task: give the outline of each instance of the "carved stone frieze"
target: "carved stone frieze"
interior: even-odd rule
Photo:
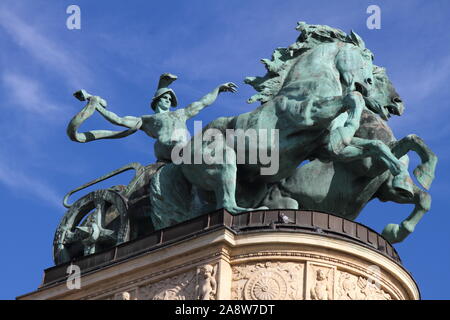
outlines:
[[[358,276],[345,272],[338,271],[338,282],[336,293],[336,299],[339,300],[391,300],[392,298],[390,294],[384,291],[381,287],[379,283],[369,278]]]
[[[206,241],[196,238],[192,240],[192,246],[185,245],[178,247],[172,256],[168,257],[166,251],[149,252],[148,256],[132,258],[120,265],[100,270],[101,280],[95,273],[84,275],[84,291],[74,290],[61,295],[61,287],[56,286],[34,293],[33,297],[63,299],[149,300],[157,299],[172,300],[272,300],[375,300],[379,299],[394,300],[420,299],[420,295],[414,282],[410,275],[394,261],[376,252],[370,248],[360,247],[354,244],[348,245],[340,240],[324,238],[308,235],[295,235],[295,240],[289,232],[277,238],[269,232],[245,235],[235,235],[227,231],[223,234],[218,232],[206,235]],[[213,247],[209,250],[205,249],[214,241],[230,241],[230,245]],[[193,246],[200,248],[192,255]],[[270,246],[261,246],[268,242]],[[138,264],[131,264],[136,260]]]
[[[139,293],[140,299],[145,300],[178,300],[195,299],[195,282],[196,274],[195,269],[187,272],[156,282],[146,285],[139,287]]]
[[[137,291],[138,290],[127,290],[129,291],[124,291],[119,293],[114,296],[114,300],[138,300],[137,295],[136,297]]]
[[[303,299],[312,300],[391,300],[392,296],[381,288],[380,283],[370,278],[340,270],[336,266],[313,262],[298,262],[283,262],[270,261],[266,262],[257,262],[237,265],[232,267],[232,288],[231,299],[236,300],[299,300]],[[305,286],[306,291],[302,292]]]
[[[241,300],[295,300],[302,299],[303,295],[303,285],[304,264],[289,262],[277,262],[269,261],[262,263],[251,263],[238,265],[232,267],[232,293],[231,298]]]
[[[204,300],[213,300],[216,298],[217,286],[217,281],[216,277],[217,271],[217,265],[211,265],[207,264],[178,275],[170,277],[160,281],[141,286],[139,289],[139,297],[143,300],[195,300],[199,299]]]
[[[306,299],[317,300],[333,300],[334,298],[335,277],[336,267],[330,265],[311,263],[307,263],[307,282]]]
[[[215,300],[217,291],[217,281],[216,277],[217,271],[217,264],[213,266],[208,264],[197,268],[197,280],[196,293],[197,299],[202,300]]]

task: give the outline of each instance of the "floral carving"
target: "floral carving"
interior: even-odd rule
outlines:
[[[245,264],[233,267],[232,299],[245,300],[263,300],[282,299],[291,300],[302,299],[303,273],[304,268],[303,264],[288,262],[269,262],[263,263]]]
[[[216,298],[217,288],[217,282],[216,277],[217,269],[217,265],[205,265],[193,270],[153,283],[140,287],[140,299],[147,300],[194,300],[198,299],[205,300],[211,300]]]
[[[285,299],[287,292],[287,281],[282,275],[277,272],[273,271],[265,271],[263,270],[254,275],[247,283],[244,290],[246,300],[278,300]]]
[[[368,280],[369,279],[361,276],[360,277],[344,272],[339,272],[339,280],[337,290],[337,299],[342,300],[391,300],[392,298],[390,294],[385,292],[380,286],[379,284]]]
[[[193,269],[191,271],[175,276],[165,279],[161,281],[140,287],[140,295],[141,299],[146,300],[192,300],[196,299],[195,291],[196,281],[196,273]]]

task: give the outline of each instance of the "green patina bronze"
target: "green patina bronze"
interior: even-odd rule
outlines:
[[[397,141],[386,122],[391,115],[402,115],[405,106],[388,78],[384,69],[372,64],[373,55],[355,32],[348,34],[330,27],[299,22],[297,28],[301,33],[295,43],[286,48],[277,48],[270,59],[262,59],[267,71],[265,77],[247,77],[245,81],[258,91],[247,102],[261,102],[260,106],[252,111],[233,117],[218,118],[203,128],[203,134],[212,129],[225,137],[227,130],[267,130],[266,144],[252,144],[245,139],[244,150],[259,152],[263,147],[266,154],[280,154],[277,171],[267,174],[267,163],[259,159],[254,163],[241,163],[237,161],[241,151],[236,135],[230,139],[206,140],[197,143],[187,135],[186,121],[214,102],[220,92],[237,90],[232,82],[221,85],[200,100],[183,109],[169,111],[170,107],[178,105],[175,92],[167,87],[177,78],[170,74],[163,74],[151,104],[154,114],[140,117],[120,117],[106,109],[106,100],[79,90],[75,95],[80,101],[88,100],[87,106],[70,121],[67,132],[72,140],[79,142],[126,137],[140,130],[156,140],[154,146],[158,164],[145,167],[134,165],[120,169],[70,192],[63,202],[70,208],[58,229],[55,239],[55,262],[60,263],[142,235],[149,231],[161,229],[190,219],[215,209],[224,208],[233,214],[256,209],[311,209],[325,211],[353,220],[371,199],[415,204],[415,210],[400,224],[389,224],[382,233],[391,242],[401,242],[413,229],[425,212],[429,210],[431,199],[428,193],[414,184],[408,173],[408,151],[415,151],[422,161],[413,173],[422,186],[428,190],[433,180],[437,158],[419,137],[412,135]],[[77,191],[131,167],[137,170],[136,176],[129,185],[104,190],[78,200],[72,206],[67,203],[68,196]],[[80,133],[76,129],[97,110],[108,122],[128,128],[123,131],[96,130]],[[183,163],[173,163],[173,152],[178,145],[184,145],[184,155],[209,154],[219,149],[224,157],[212,163],[187,161]],[[97,208],[91,218],[79,223],[93,208]],[[271,139],[270,132],[277,131],[278,140]],[[138,206],[140,199],[146,199],[146,204]],[[103,206],[104,201],[111,203],[108,207]],[[132,211],[139,207],[139,214]],[[107,222],[100,215],[109,217]],[[172,134],[176,131],[186,134]]]
[[[354,33],[347,35],[341,31],[327,27],[313,26],[300,23],[298,28],[302,33],[298,40],[288,48],[276,49],[271,61],[263,60],[268,71],[266,76],[261,78],[246,78],[260,92],[249,100],[261,100],[261,106],[250,112],[233,117],[220,118],[205,126],[204,131],[213,128],[225,134],[227,129],[279,130],[279,145],[269,143],[266,147],[270,153],[275,148],[280,149],[279,170],[273,175],[261,175],[262,163],[236,165],[236,141],[224,141],[223,148],[228,160],[221,164],[169,164],[160,170],[150,184],[153,222],[157,228],[167,227],[172,221],[167,220],[165,212],[176,213],[179,223],[214,208],[224,208],[233,213],[248,211],[261,205],[262,198],[267,192],[270,184],[292,176],[303,161],[316,157],[320,148],[320,155],[331,160],[342,161],[355,160],[367,157],[381,158],[393,175],[393,187],[406,194],[412,195],[411,184],[407,168],[391,151],[386,145],[375,144],[370,140],[353,137],[359,127],[361,114],[365,106],[365,100],[371,100],[375,106],[377,97],[373,94],[373,76],[372,53],[366,48],[361,38]],[[207,153],[209,140],[201,145],[202,150],[197,150],[198,146],[192,144],[192,153]],[[177,192],[167,193],[172,181],[184,181],[177,185]],[[188,196],[194,191],[197,197]],[[252,145],[246,145],[246,150],[251,149]],[[200,206],[192,200],[200,200]]]
[[[271,208],[304,208],[326,212],[331,212],[350,220],[356,219],[361,211],[369,201],[376,198],[382,201],[392,201],[397,203],[414,204],[413,212],[400,224],[389,224],[383,231],[383,236],[392,243],[400,242],[413,231],[416,225],[425,213],[430,209],[431,199],[429,194],[414,184],[411,180],[406,180],[410,185],[409,190],[413,190],[412,196],[397,189],[393,185],[394,174],[387,170],[383,159],[375,156],[367,157],[357,160],[329,161],[322,150],[317,150],[314,160],[296,169],[293,175],[273,185],[267,194],[263,204]],[[429,189],[433,180],[437,159],[436,155],[429,149],[421,138],[412,134],[400,140],[395,139],[392,131],[385,121],[392,115],[402,116],[404,109],[404,105],[388,78],[383,68],[376,67],[374,71],[375,86],[371,98],[366,99],[366,108],[363,110],[359,129],[356,131],[355,138],[370,140],[373,150],[388,147],[396,157],[407,166],[409,161],[407,154],[411,150],[417,153],[421,160],[421,164],[414,170],[414,174],[419,182],[425,189]]]
[[[151,137],[156,139],[154,147],[155,155],[159,161],[171,162],[171,151],[174,145],[187,143],[188,139],[187,135],[178,135],[176,140],[173,139],[173,132],[175,131],[187,133],[186,121],[195,116],[204,108],[214,102],[220,92],[236,92],[236,85],[230,82],[219,86],[211,92],[198,101],[191,104],[185,108],[174,111],[170,111],[170,106],[177,106],[177,99],[173,90],[167,87],[178,78],[174,75],[167,73],[161,75],[157,90],[153,99],[152,98],[151,106],[155,113],[151,115],[146,115],[139,117],[130,116],[120,117],[110,111],[106,110],[107,103],[104,99],[89,94],[83,90],[77,91],[73,96],[82,101],[88,100],[88,104],[71,120],[68,126],[67,131],[68,136],[74,141],[83,143],[101,139],[111,139],[122,138],[141,130]],[[128,128],[129,129],[124,131],[96,130],[78,134],[77,130],[81,124],[96,111],[98,111],[105,119],[114,124]]]

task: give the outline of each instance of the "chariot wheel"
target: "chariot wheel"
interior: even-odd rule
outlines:
[[[77,200],[69,209],[65,214],[55,233],[53,248],[53,253],[54,261],[56,265],[68,262],[75,258],[101,251],[129,240],[129,221],[127,200],[117,190],[111,189],[101,189],[90,193]]]

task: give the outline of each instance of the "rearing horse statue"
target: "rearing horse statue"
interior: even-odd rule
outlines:
[[[267,136],[263,144],[252,145],[246,139],[244,149],[237,150],[238,138],[214,141],[214,150],[222,148],[225,156],[222,160],[212,163],[191,163],[169,164],[160,169],[150,183],[153,222],[157,230],[176,222],[180,222],[215,208],[224,208],[233,213],[247,211],[259,205],[270,184],[291,176],[303,161],[312,158],[317,149],[324,149],[331,159],[340,160],[379,156],[394,176],[392,186],[410,196],[413,194],[406,165],[397,159],[388,147],[370,144],[368,140],[353,138],[359,127],[361,116],[365,106],[365,97],[369,97],[373,88],[373,56],[359,36],[353,32],[348,35],[339,30],[324,26],[316,26],[299,23],[297,29],[302,33],[295,43],[287,48],[276,49],[271,60],[262,60],[268,72],[265,77],[247,78],[246,82],[254,86],[260,92],[249,101],[262,101],[261,106],[250,112],[233,117],[225,117],[214,120],[204,128],[203,132],[211,128],[225,135],[228,129],[245,131],[249,129],[272,131],[277,130],[279,142]],[[237,158],[242,150],[250,152],[256,148],[265,148],[266,154],[279,152],[279,169],[271,174],[260,174],[266,165],[261,162],[237,164]],[[190,143],[184,148],[192,154],[211,152],[211,141],[204,141],[200,144]]]
[[[401,242],[412,232],[419,221],[430,208],[431,196],[409,180],[410,188],[413,192],[413,197],[401,192],[393,187],[394,176],[387,169],[387,165],[378,157],[368,157],[356,160],[348,159],[344,161],[326,161],[326,150],[318,150],[316,159],[296,169],[295,174],[273,185],[262,203],[272,209],[285,208],[297,208],[329,212],[350,220],[356,219],[367,203],[373,199],[377,198],[382,201],[392,201],[398,203],[410,203],[415,205],[412,213],[400,224],[389,224],[383,231],[383,236],[392,243]],[[366,107],[363,111],[360,126],[355,135],[355,139],[370,140],[374,147],[378,145],[389,146],[390,150],[407,166],[409,161],[407,153],[412,150],[420,156],[421,163],[414,171],[417,180],[425,189],[429,189],[433,180],[437,159],[436,155],[429,149],[422,139],[416,135],[412,134],[398,141],[386,122],[391,115],[400,116],[404,110],[404,105],[388,78],[383,68],[376,67],[374,73],[375,84],[372,93],[375,98],[366,98]]]
[[[433,179],[437,158],[419,137],[411,135],[397,141],[385,122],[391,114],[402,115],[404,106],[383,69],[372,64],[373,56],[359,36],[353,32],[349,34],[327,26],[300,24],[296,27],[301,33],[296,42],[289,47],[275,49],[271,60],[262,59],[268,73],[263,77],[250,77],[245,80],[258,91],[248,102],[260,101],[261,105],[252,111],[232,117],[218,118],[203,128],[201,142],[194,137],[191,141],[187,129],[178,137],[174,129],[185,128],[185,121],[213,102],[221,92],[235,92],[236,86],[232,83],[224,83],[198,101],[184,108],[169,113],[168,108],[177,104],[175,93],[167,87],[177,76],[163,73],[152,103],[156,115],[137,117],[120,117],[106,109],[106,101],[81,90],[74,95],[79,99],[89,101],[86,107],[73,118],[68,127],[67,133],[72,140],[79,142],[126,137],[140,129],[157,140],[158,163],[144,167],[134,162],[92,181],[68,193],[63,204],[69,208],[55,234],[54,253],[56,263],[66,262],[75,257],[93,252],[190,219],[215,209],[224,208],[233,214],[258,208],[285,209],[310,209],[331,212],[351,220],[355,219],[370,199],[416,204],[414,210],[401,224],[388,224],[382,234],[392,243],[401,241],[411,232],[430,206],[431,198],[429,194],[414,184],[409,176],[407,152],[415,151],[423,161],[414,171],[417,180],[425,189],[429,188]],[[119,186],[90,193],[70,205],[67,200],[71,194],[129,169],[136,169],[136,175],[128,186]],[[80,133],[76,129],[97,110],[109,122],[129,128],[123,132],[98,130]],[[278,156],[276,165],[266,162],[268,154]],[[256,141],[248,134],[257,131]],[[197,155],[202,155],[202,162],[195,161]]]

